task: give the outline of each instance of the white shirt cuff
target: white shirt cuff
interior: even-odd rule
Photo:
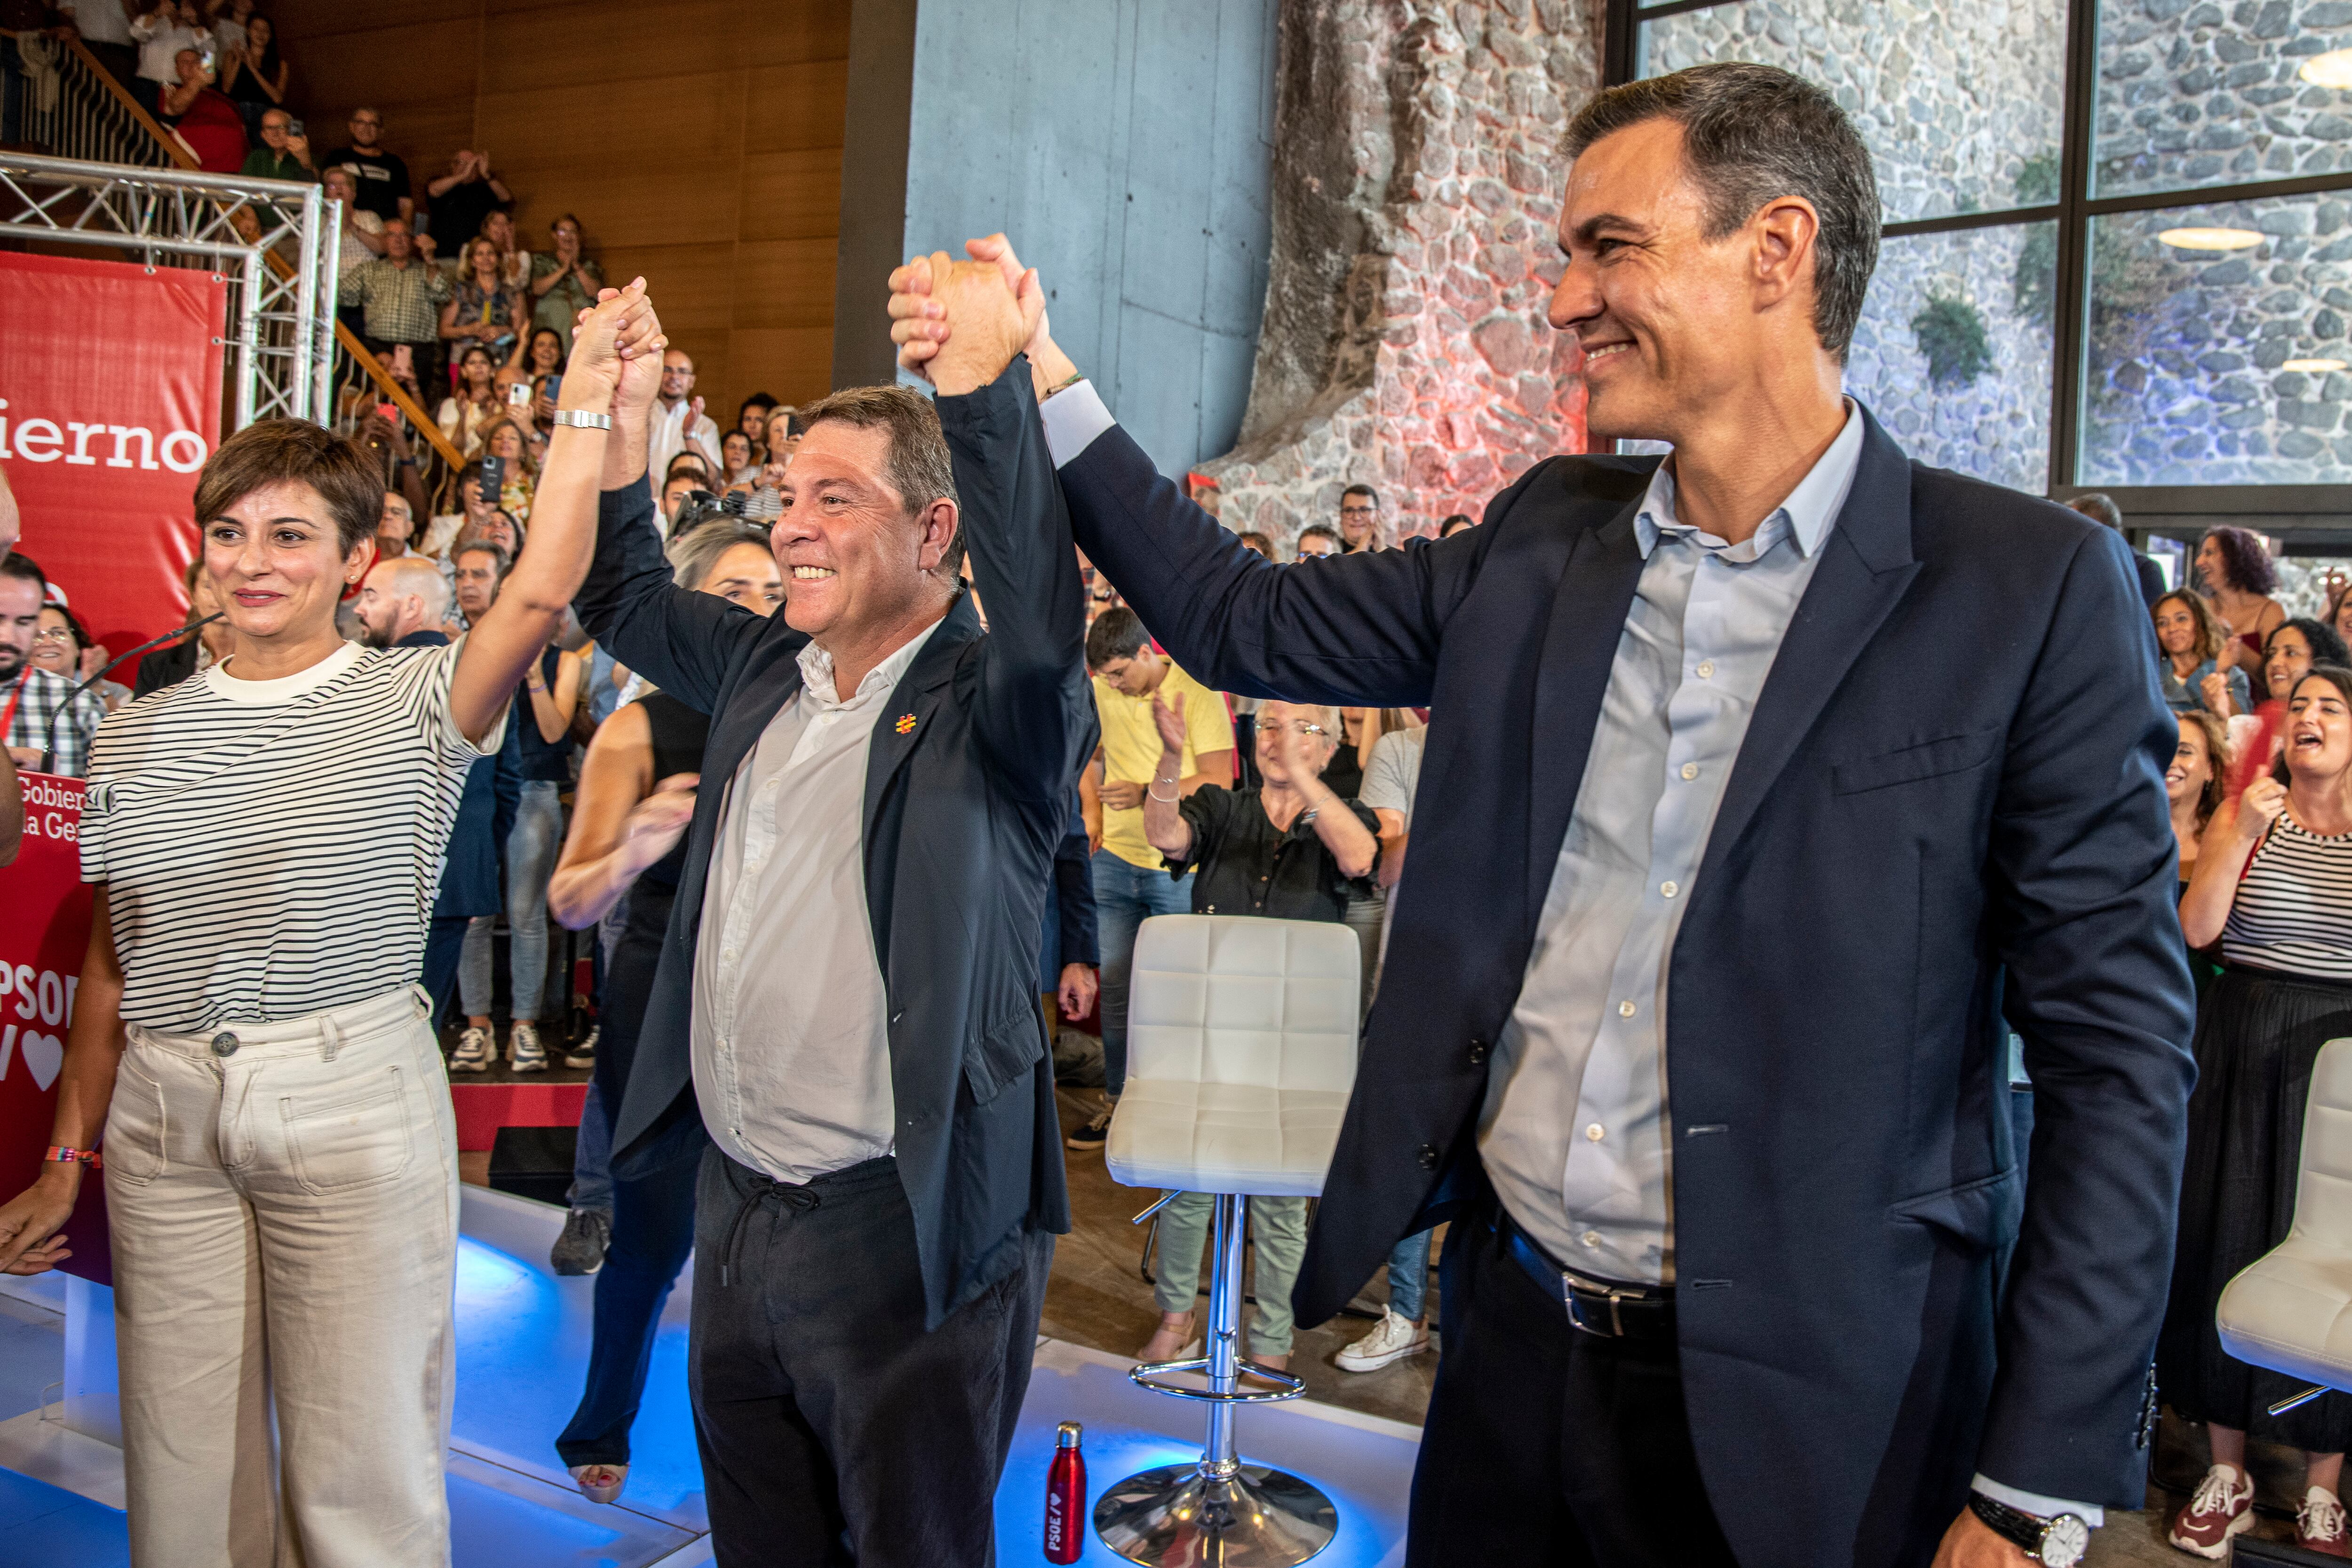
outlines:
[[[1041,405],[1040,413],[1046,443],[1056,470],[1076,459],[1090,444],[1116,423],[1090,380],[1082,380],[1052,396]]]
[[[2104,1525],[2103,1507],[2030,1492],[2000,1484],[1979,1473],[1971,1478],[1972,1490],[2005,1506],[2044,1519],[2062,1513],[2071,1513],[2082,1519],[2089,1527],[2097,1528]]]

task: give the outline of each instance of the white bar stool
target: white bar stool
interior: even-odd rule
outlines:
[[[2216,1309],[2221,1348],[2241,1361],[2312,1380],[2314,1385],[2269,1407],[2275,1416],[2333,1389],[2352,1391],[2352,1038],[2327,1041],[2315,1058],[2305,1111],[2294,1222],[2284,1241],[2238,1274],[2224,1290]]]
[[[1181,1191],[1215,1194],[1211,1301],[1204,1357],[1137,1364],[1129,1375],[1141,1387],[1209,1404],[1207,1440],[1199,1461],[1141,1471],[1108,1489],[1093,1512],[1097,1533],[1122,1557],[1163,1567],[1284,1568],[1315,1556],[1337,1532],[1337,1511],[1323,1492],[1298,1477],[1237,1459],[1235,1406],[1299,1397],[1306,1384],[1285,1372],[1253,1371],[1278,1387],[1257,1393],[1238,1387],[1245,1196],[1319,1196],[1353,1082],[1358,1051],[1360,952],[1358,936],[1343,924],[1228,916],[1173,915],[1146,919],[1137,934],[1129,1016],[1129,1073],[1108,1134],[1106,1166],[1120,1184],[1171,1189],[1139,1222]],[[1175,1372],[1206,1375],[1206,1389],[1166,1381]]]

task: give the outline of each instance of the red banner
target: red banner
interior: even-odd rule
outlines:
[[[20,775],[25,813],[23,843],[15,862],[0,870],[0,1200],[16,1194],[34,1181],[53,1128],[57,1082],[90,929],[93,890],[81,881],[79,840],[84,786],[78,779],[26,771]],[[87,1179],[69,1234],[74,1256],[62,1266],[67,1271],[110,1283],[100,1180]]]
[[[185,617],[182,574],[196,549],[193,498],[195,475],[220,439],[226,282],[208,271],[0,252],[0,453],[23,515],[22,549],[61,588],[93,638],[119,652],[169,630]]]

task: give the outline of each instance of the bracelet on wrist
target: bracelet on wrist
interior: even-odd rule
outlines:
[[[95,1148],[84,1149],[57,1145],[48,1146],[42,1156],[44,1163],[72,1164],[87,1165],[94,1168],[101,1168],[102,1165],[100,1151]]]
[[[1150,799],[1160,803],[1168,804],[1177,803],[1181,799],[1181,794],[1172,794],[1163,797],[1159,794],[1154,790],[1148,788],[1147,794]]]

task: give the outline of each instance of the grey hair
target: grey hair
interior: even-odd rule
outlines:
[[[699,523],[672,542],[667,550],[676,586],[691,591],[699,589],[721,556],[736,546],[749,544],[768,551],[770,548],[770,534],[732,517],[713,517],[710,520]]]
[[[838,421],[860,429],[883,429],[887,439],[883,478],[899,496],[910,517],[918,517],[937,499],[944,498],[960,505],[949,451],[934,406],[929,398],[905,386],[883,385],[843,389],[799,410],[803,434],[824,422]],[[961,518],[933,576],[957,586],[965,551]]]
[[[1878,255],[1881,210],[1870,153],[1850,120],[1825,90],[1784,69],[1761,64],[1731,62],[1705,65],[1609,89],[1594,95],[1577,111],[1563,138],[1562,152],[1571,161],[1606,136],[1653,119],[1669,119],[1684,128],[1684,159],[1705,200],[1704,238],[1717,241],[1738,228],[1771,200],[1795,194],[1812,204],[1820,225],[1814,246],[1814,327],[1823,348],[1844,361]]]

